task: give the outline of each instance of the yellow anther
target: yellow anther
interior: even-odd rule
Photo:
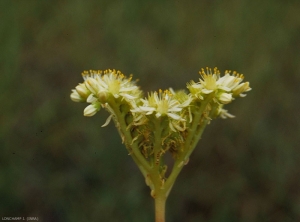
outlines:
[[[215,67],[214,70],[214,74],[219,74],[219,71],[217,67]]]
[[[88,71],[84,71],[83,70],[82,75],[88,75]]]

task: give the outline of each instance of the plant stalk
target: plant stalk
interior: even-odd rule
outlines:
[[[155,198],[155,222],[165,222],[165,206],[167,197],[165,197],[164,193],[159,193]]]

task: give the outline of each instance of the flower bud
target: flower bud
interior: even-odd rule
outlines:
[[[88,90],[84,83],[82,83],[77,86],[75,88],[77,92],[81,97],[86,98],[90,95],[91,92]]]
[[[98,100],[103,104],[105,104],[107,102],[108,98],[107,92],[103,91],[101,91],[96,95],[98,96]]]
[[[97,95],[97,94],[99,90],[99,85],[96,79],[92,78],[88,78],[85,82],[85,85],[89,91],[90,90],[93,94]]]
[[[252,89],[249,86],[249,82],[245,82],[243,83],[242,83],[237,86],[232,90],[234,98],[235,97],[239,96],[242,97],[246,96],[246,95],[241,93],[249,91]]]
[[[231,102],[232,100],[232,95],[228,93],[222,93],[219,97],[219,101],[224,104],[227,104]]]
[[[86,100],[87,103],[92,103],[92,104],[98,101],[96,97],[95,98],[93,94],[90,94]]]
[[[70,97],[72,101],[77,102],[83,102],[86,100],[80,96],[77,91],[73,89],[71,94]]]
[[[84,116],[90,117],[94,115],[99,111],[101,107],[99,102],[95,102],[97,103],[94,103],[88,106],[84,109]]]

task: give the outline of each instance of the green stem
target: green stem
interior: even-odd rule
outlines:
[[[202,123],[199,127],[200,122],[201,124],[201,119],[205,118],[204,116],[203,118],[203,112],[209,103],[210,103],[214,96],[214,94],[211,94],[202,102],[200,107],[198,111],[196,112],[197,114],[194,118],[193,123],[190,128],[188,132],[188,136],[184,144],[181,148],[182,152],[179,156],[174,163],[174,165],[172,171],[165,184],[165,188],[167,191],[167,195],[168,195],[172,188],[175,182],[185,163],[195,148],[202,135],[203,132],[208,122],[206,118]],[[213,113],[215,109],[213,109],[211,113]]]
[[[197,132],[198,133],[195,140],[192,141],[192,146],[191,144],[190,149],[186,149],[181,155],[174,163],[174,165],[171,173],[165,184],[165,188],[167,191],[167,193],[168,195],[172,188],[179,174],[183,168],[184,164],[184,163],[186,160],[191,154],[195,148],[197,143],[201,137],[202,134],[207,124],[208,120],[205,120]]]
[[[217,106],[215,103],[213,106],[212,104],[212,108],[210,112],[208,117],[203,117],[202,120],[203,121],[202,123],[197,129],[194,136],[193,140],[191,142],[189,150],[188,148],[185,154],[185,159],[189,157],[194,150],[197,144],[201,138],[204,130],[210,120],[209,119],[212,115],[213,114],[214,114],[217,107]]]
[[[205,119],[204,121],[203,119],[203,124],[198,128],[194,139],[192,142],[190,147],[191,147],[190,151],[187,152],[188,156],[192,153],[196,146],[198,142],[201,138],[204,130],[210,120],[209,119]],[[209,114],[209,118],[211,118],[213,114],[214,114],[216,110],[218,105],[214,104],[216,105],[213,105],[211,110]]]
[[[207,119],[205,119],[201,125],[197,130],[195,134],[194,138],[191,143],[190,146],[190,148],[185,152],[184,159],[187,159],[191,154],[194,150],[197,144],[201,138],[202,135],[204,130],[207,125],[207,123],[210,121]]]
[[[211,93],[206,97],[204,101],[202,101],[200,106],[198,110],[194,113],[196,114],[194,117],[192,124],[189,128],[188,131],[188,135],[185,142],[185,151],[187,148],[188,150],[191,143],[191,142],[195,135],[195,133],[197,129],[201,119],[204,111],[209,103],[210,103],[214,96],[214,93]]]
[[[154,119],[155,128],[154,133],[154,148],[153,146],[154,153],[154,157],[153,161],[154,161],[153,165],[156,172],[157,171],[158,173],[159,169],[162,149],[161,142],[161,133],[162,129],[160,120],[156,118],[157,119]]]
[[[130,131],[127,130],[127,125],[124,118],[124,114],[120,112],[119,106],[112,100],[109,104],[113,110],[116,116],[118,123],[117,123],[121,132],[125,139],[124,140],[125,144],[128,149],[131,148],[133,155],[131,155],[133,159],[136,163],[144,176],[146,177],[147,173],[144,172],[148,172],[152,169],[151,168],[149,164],[141,153],[138,147],[137,143],[133,142],[132,144],[132,137]]]
[[[153,161],[151,170],[149,172],[149,176],[152,181],[154,190],[151,191],[154,192],[152,195],[155,199],[157,195],[164,192],[163,189],[164,189],[163,186],[162,179],[160,174],[161,156],[162,149],[161,142],[161,133],[162,129],[160,120],[155,118],[154,121],[154,137],[153,152],[153,156],[152,161]]]
[[[181,157],[177,159],[174,163],[171,174],[169,176],[165,183],[165,187],[164,185],[166,191],[166,195],[168,196],[176,180],[176,179],[181,171],[184,165],[185,164],[181,164],[182,160],[183,162],[184,155],[181,159]]]
[[[165,222],[165,209],[166,199],[168,199],[164,196],[163,192],[162,195],[160,195],[156,196],[155,201],[155,222]]]

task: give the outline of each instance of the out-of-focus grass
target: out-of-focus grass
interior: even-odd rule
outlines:
[[[102,111],[91,119],[82,116],[85,105],[72,103],[69,98],[70,90],[81,80],[81,70],[115,68],[140,79],[139,83],[145,91],[149,91],[172,86],[176,89],[185,88],[185,82],[198,79],[198,69],[207,66],[218,66],[221,70],[234,69],[245,74],[253,89],[245,99],[241,99],[228,106],[230,112],[237,116],[234,120],[214,120],[206,131],[190,161],[183,171],[174,187],[167,205],[167,221],[300,221],[299,164],[299,111],[300,31],[299,1],[193,1],[82,1],[14,1],[2,0],[0,4],[1,11],[0,34],[1,105],[0,126],[0,216],[39,216],[41,221],[153,221],[153,204],[143,179],[122,145],[117,132],[112,125],[105,128],[100,128],[108,114]]]

